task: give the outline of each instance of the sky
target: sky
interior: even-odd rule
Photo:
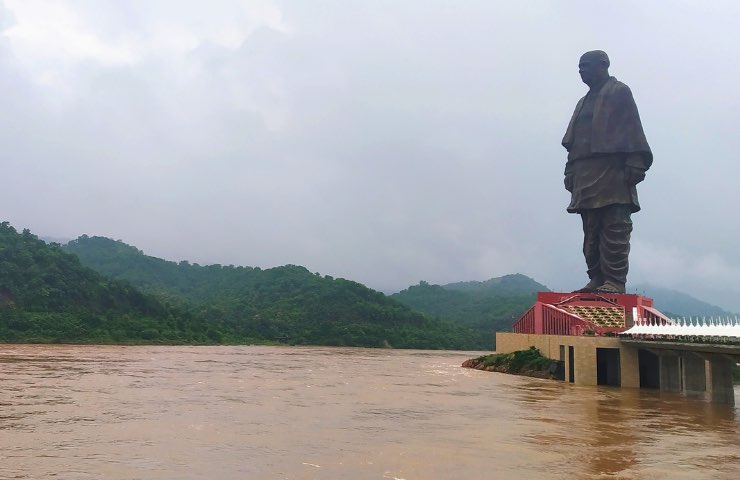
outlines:
[[[635,215],[628,285],[650,284],[680,290],[733,311],[740,311],[739,174],[740,2],[731,1],[594,1],[290,0],[0,0],[0,156],[1,160],[0,220],[42,236],[71,240],[83,234],[117,238],[155,257],[199,263],[269,267],[295,263],[323,275],[352,279],[387,293],[424,281],[440,284],[524,273],[554,290],[570,291],[586,284],[580,217],[566,212],[569,196],[562,186],[566,153],[560,143],[577,100],[588,91],[578,76],[577,61],[583,52],[600,48],[611,56],[610,73],[631,87],[655,161],[638,191],[643,210]]]

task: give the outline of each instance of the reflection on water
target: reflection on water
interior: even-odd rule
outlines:
[[[740,410],[652,391],[581,387],[563,383],[463,369],[459,365],[473,353],[289,347],[150,347],[0,346],[0,478],[121,479],[469,479],[490,478],[563,479],[731,479],[740,471]]]

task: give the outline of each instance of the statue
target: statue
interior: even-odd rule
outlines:
[[[579,72],[582,80],[590,90],[577,104],[562,142],[568,153],[564,180],[565,188],[572,194],[567,212],[581,214],[584,235],[583,248],[589,280],[588,284],[576,292],[625,293],[632,227],[631,214],[640,210],[636,187],[645,177],[645,173],[652,164],[652,153],[645,137],[636,105],[629,87],[609,75],[610,60],[604,51],[590,51],[580,57]]]

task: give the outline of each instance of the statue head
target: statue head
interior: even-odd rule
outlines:
[[[583,82],[590,87],[603,83],[609,76],[608,70],[610,63],[608,56],[604,51],[599,50],[595,50],[584,53],[579,60],[579,73]]]

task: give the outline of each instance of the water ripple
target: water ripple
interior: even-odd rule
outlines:
[[[0,478],[120,479],[143,478],[174,479],[221,479],[264,478],[297,479],[447,479],[454,478],[601,479],[734,479],[740,467],[739,410],[655,392],[586,387],[459,368],[462,361],[480,352],[436,352],[314,347],[171,347],[0,346]]]

